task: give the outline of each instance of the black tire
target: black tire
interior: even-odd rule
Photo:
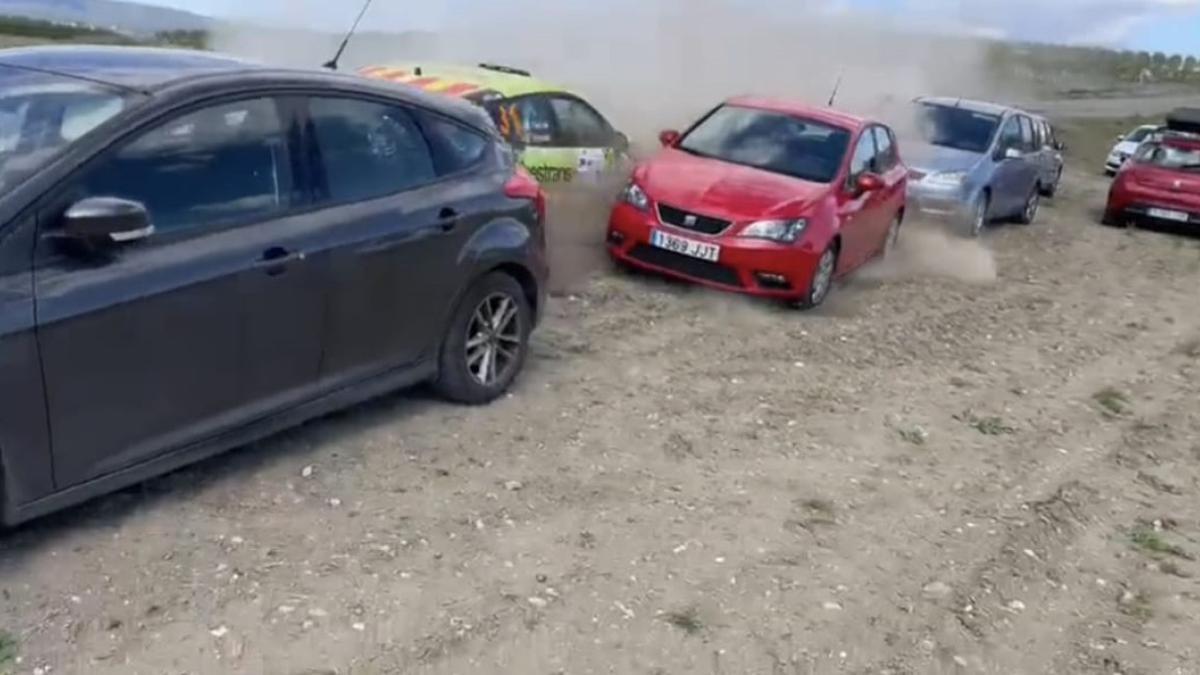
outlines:
[[[1045,186],[1042,193],[1045,198],[1054,198],[1057,194],[1060,186],[1063,173],[1063,169],[1060,167],[1057,172],[1053,181],[1049,186]]]
[[[978,238],[991,221],[990,212],[990,203],[991,201],[990,192],[984,191],[981,195],[970,218],[966,224],[965,233],[969,238]]]
[[[505,393],[522,370],[528,354],[529,337],[532,327],[532,312],[524,290],[516,280],[504,273],[493,272],[477,280],[463,297],[449,324],[440,349],[438,378],[434,381],[434,388],[442,396],[452,401],[469,405],[481,405],[491,402]],[[510,318],[517,323],[513,327],[506,321],[503,325],[488,327],[484,319],[489,313],[499,321],[509,315],[510,309],[516,309]],[[490,350],[491,356],[476,358],[480,351]],[[468,342],[483,338],[483,343],[472,346]],[[492,371],[487,365],[500,363],[504,361]],[[503,345],[509,346],[507,350],[500,351]]]
[[[1042,192],[1040,184],[1035,184],[1022,210],[1016,217],[1016,222],[1023,225],[1030,225],[1034,223],[1038,214]]]
[[[1101,217],[1101,224],[1110,227],[1121,227],[1125,226],[1125,221],[1121,214],[1112,211],[1106,210]]]
[[[881,253],[881,257],[885,259],[893,255],[900,236],[903,219],[902,214],[897,213],[889,225]]]
[[[811,310],[824,303],[832,289],[838,259],[840,251],[839,247],[834,240],[824,250],[813,272],[805,297],[791,302],[793,308],[801,310]]]

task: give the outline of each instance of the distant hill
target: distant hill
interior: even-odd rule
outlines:
[[[212,19],[194,13],[124,0],[0,0],[0,15],[22,17],[58,23],[92,26],[103,29],[138,35],[174,31],[204,31],[210,29],[214,23]]]

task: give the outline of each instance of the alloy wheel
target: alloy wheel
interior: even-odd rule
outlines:
[[[810,292],[810,301],[812,305],[820,304],[828,292],[831,285],[836,261],[836,255],[833,248],[829,248],[823,254],[819,260],[817,269],[814,275]]]
[[[465,356],[468,371],[476,382],[485,386],[491,386],[503,379],[520,359],[522,328],[517,301],[506,293],[493,293],[485,298],[476,308],[468,325]]]

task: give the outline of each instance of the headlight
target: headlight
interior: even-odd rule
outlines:
[[[934,173],[927,176],[923,181],[928,184],[951,187],[956,187],[961,185],[965,180],[967,175],[965,171],[951,171],[949,172]]]
[[[784,243],[794,243],[807,227],[807,222],[804,218],[794,220],[765,220],[752,223],[741,232],[739,236],[749,238],[759,238]]]
[[[623,191],[621,197],[623,201],[642,211],[647,211],[649,207],[649,199],[645,192],[635,182],[630,182]]]

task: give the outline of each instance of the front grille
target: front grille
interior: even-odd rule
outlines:
[[[720,264],[686,256],[647,245],[641,244],[633,248],[629,255],[636,260],[657,267],[673,271],[691,277],[728,286],[741,287],[739,275],[732,269]]]
[[[659,219],[664,223],[708,235],[718,235],[731,225],[730,221],[701,215],[689,212],[664,204],[658,204]]]

